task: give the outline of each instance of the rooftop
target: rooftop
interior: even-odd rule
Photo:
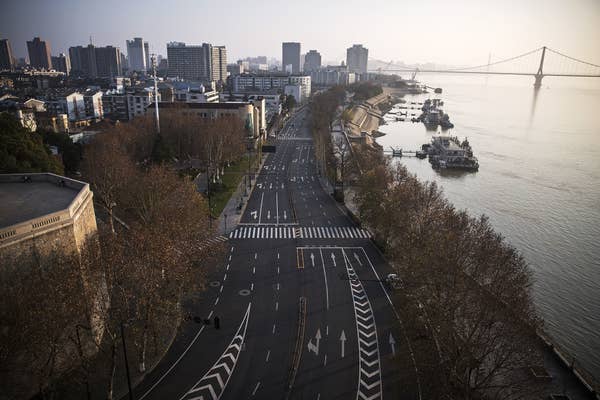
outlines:
[[[175,109],[191,108],[198,109],[238,109],[245,106],[253,104],[252,102],[235,102],[213,103],[189,103],[177,102],[173,103],[159,102],[159,109],[166,109],[170,108]],[[149,104],[149,109],[154,107],[154,103]]]
[[[86,184],[78,181],[52,174],[1,174],[0,179],[0,228],[4,228],[59,211],[67,209],[81,190]]]

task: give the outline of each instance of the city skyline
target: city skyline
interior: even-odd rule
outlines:
[[[409,6],[378,0],[368,9],[357,12],[361,3],[352,1],[341,10],[337,1],[325,4],[307,0],[297,7],[282,10],[267,3],[257,6],[242,3],[227,7],[201,2],[197,3],[177,2],[165,13],[159,5],[153,6],[152,2],[142,9],[133,4],[118,3],[112,0],[101,4],[85,2],[85,7],[71,0],[62,0],[54,2],[30,1],[25,4],[10,0],[5,2],[0,20],[0,38],[10,40],[15,58],[27,56],[26,41],[38,36],[50,43],[54,55],[68,52],[69,47],[89,43],[90,36],[96,46],[114,45],[126,54],[126,40],[139,36],[150,43],[150,52],[165,56],[167,42],[179,41],[191,44],[216,43],[225,45],[232,61],[249,56],[263,55],[280,59],[282,42],[291,41],[300,42],[303,49],[317,49],[322,55],[324,62],[345,60],[345,49],[359,42],[369,49],[370,59],[402,61],[408,63],[435,63],[453,65],[471,65],[487,61],[489,54],[495,59],[514,55],[545,44],[593,62],[600,61],[596,40],[600,35],[600,3],[589,0],[579,0],[568,4],[555,0],[546,2],[530,1],[525,4],[509,1],[499,4],[466,0],[450,3],[427,1]],[[216,18],[205,18],[202,25],[192,23],[196,15],[217,14],[227,11],[229,29],[219,29],[223,23]],[[113,12],[117,7],[121,13],[138,16],[127,20],[127,25],[117,27]],[[318,7],[317,24],[306,24]],[[272,17],[268,25],[248,22],[262,20],[265,16]],[[359,29],[347,29],[353,17]],[[376,21],[377,29],[367,30],[369,21]],[[30,20],[28,24],[17,23],[26,17]],[[566,29],[576,22],[577,30]],[[248,41],[248,33],[256,37]]]

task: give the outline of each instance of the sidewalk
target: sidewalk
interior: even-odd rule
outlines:
[[[246,207],[248,199],[251,195],[256,183],[256,179],[262,168],[266,159],[267,155],[263,154],[258,171],[258,172],[252,181],[250,187],[247,192],[247,196],[244,195],[246,182],[242,179],[236,190],[231,196],[224,208],[218,219],[216,219],[217,229],[217,234],[226,236],[237,227]],[[239,203],[242,203],[242,208],[238,210]]]

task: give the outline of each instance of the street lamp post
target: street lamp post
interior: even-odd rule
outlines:
[[[127,355],[125,339],[124,332],[123,322],[121,320],[120,325],[123,349],[125,364],[127,377],[127,381],[129,393],[129,400],[133,400],[133,395],[132,391],[130,373]]]

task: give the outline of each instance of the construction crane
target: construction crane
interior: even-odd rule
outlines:
[[[442,88],[437,88],[431,87],[427,85],[422,85],[423,87],[434,91],[434,93],[438,93],[436,94],[442,93]],[[416,67],[411,76],[411,80],[412,82],[416,82],[416,80],[415,79],[419,71],[418,67],[417,69]]]
[[[389,63],[388,62],[384,68],[378,68],[378,73],[381,74],[383,72],[388,70],[393,63],[393,61],[392,59]]]

